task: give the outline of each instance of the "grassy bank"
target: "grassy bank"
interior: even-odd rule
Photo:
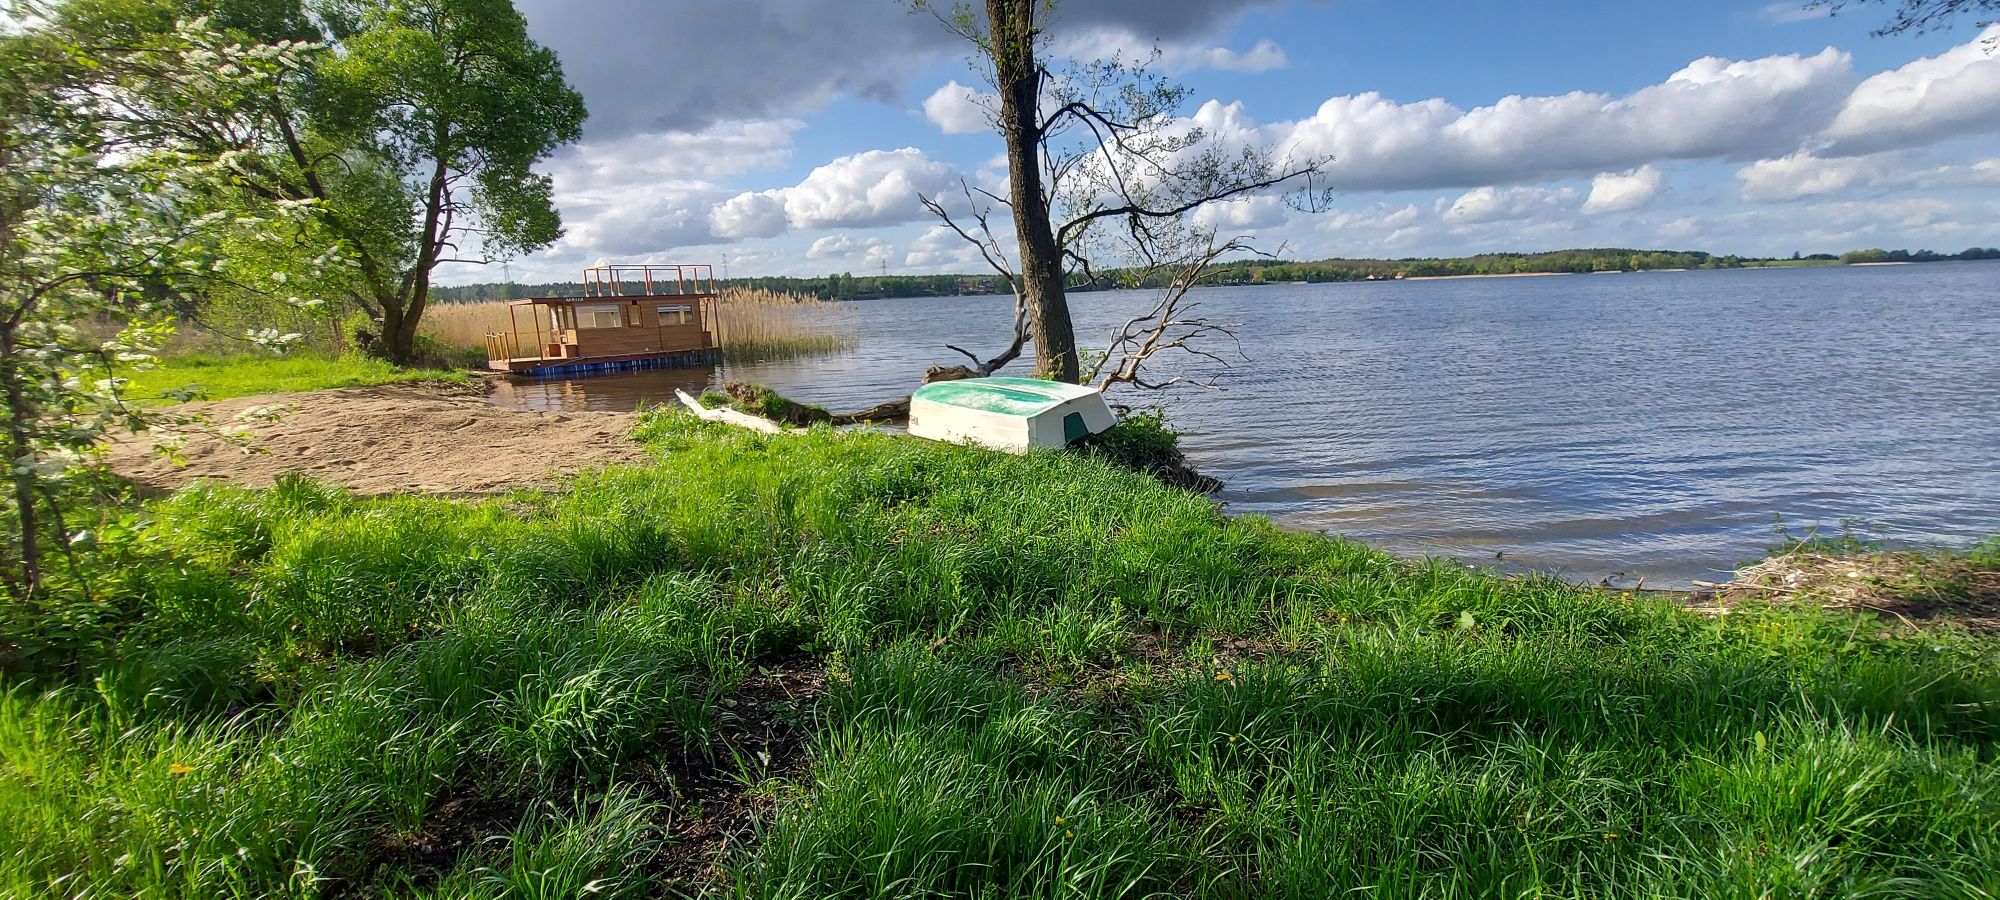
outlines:
[[[381,360],[354,354],[335,357],[311,354],[274,355],[268,354],[196,355],[164,357],[156,368],[130,374],[126,397],[140,403],[176,402],[182,398],[218,400],[269,393],[292,392],[416,381],[466,381],[470,377],[462,372],[427,369],[402,369]]]
[[[0,702],[0,895],[648,896],[713,888],[738,897],[982,896],[995,897],[1987,896],[2000,891],[2000,659],[1990,638],[1888,627],[1872,614],[1746,604],[1719,618],[1543,580],[1512,581],[1221,516],[1207,500],[1084,457],[1045,454],[1019,458],[877,434],[756,436],[662,412],[642,430],[658,462],[582,478],[571,491],[472,503],[420,498],[362,501],[301,481],[263,492],[194,488],[159,503],[128,534],[106,536],[88,596],[7,623],[15,665]]]

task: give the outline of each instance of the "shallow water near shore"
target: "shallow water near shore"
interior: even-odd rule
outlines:
[[[1889,543],[1963,545],[2000,531],[2000,262],[1879,267],[1670,272],[1600,276],[1214,288],[1194,293],[1202,315],[1240,323],[1245,355],[1214,390],[1120,391],[1113,402],[1165,404],[1195,465],[1226,483],[1219,496],[1233,512],[1263,515],[1288,528],[1343,534],[1398,553],[1446,555],[1514,571],[1546,570],[1572,580],[1672,588],[1721,577],[1775,543],[1778,516],[1796,533],[1838,531],[1845,519]],[[568,379],[499,381],[493,403],[537,409],[629,409],[731,379],[766,383],[792,398],[839,410],[864,407],[905,394],[929,364],[964,362],[944,344],[990,349],[1001,343],[1012,311],[1005,296],[863,301],[841,311],[860,336],[859,348],[835,355]],[[1080,340],[1093,345],[1151,295],[1097,292],[1072,298]]]

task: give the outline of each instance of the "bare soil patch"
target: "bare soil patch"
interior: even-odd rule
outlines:
[[[829,686],[824,662],[809,655],[797,654],[765,661],[718,710],[719,740],[730,759],[714,754],[664,761],[642,784],[665,805],[662,827],[670,839],[667,848],[649,867],[672,895],[702,896],[719,892],[725,877],[724,867],[733,853],[756,842],[759,823],[768,822],[782,803],[794,798],[782,786],[798,791],[811,770],[807,744],[811,719],[818,702]]]
[[[411,493],[476,496],[529,487],[546,487],[580,471],[642,458],[643,448],[628,437],[637,422],[636,414],[608,412],[546,412],[493,407],[485,401],[486,386],[416,383],[249,397],[176,407],[174,413],[201,414],[217,425],[233,425],[238,414],[260,406],[284,409],[278,421],[245,421],[257,452],[248,453],[212,434],[191,434],[179,464],[157,456],[146,437],[129,438],[112,447],[109,461],[115,473],[143,487],[163,492],[203,478],[257,487],[269,486],[281,475],[297,472],[368,495]]]

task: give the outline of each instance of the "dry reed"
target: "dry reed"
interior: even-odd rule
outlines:
[[[752,288],[725,288],[716,306],[715,324],[717,344],[732,357],[766,358],[834,353],[853,348],[858,341],[841,305],[803,294]],[[457,347],[484,348],[487,333],[511,330],[508,303],[496,300],[437,304],[426,309],[421,331],[441,343]]]
[[[730,288],[723,291],[716,309],[717,342],[727,354],[739,357],[783,357],[834,353],[854,348],[858,342],[843,305],[808,295],[757,288]]]

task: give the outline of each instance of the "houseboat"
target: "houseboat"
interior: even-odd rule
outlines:
[[[520,299],[509,303],[509,329],[485,335],[490,370],[535,375],[560,375],[633,368],[706,364],[717,356],[715,317],[716,285],[710,264],[684,265],[603,265],[585,269],[581,296]]]

